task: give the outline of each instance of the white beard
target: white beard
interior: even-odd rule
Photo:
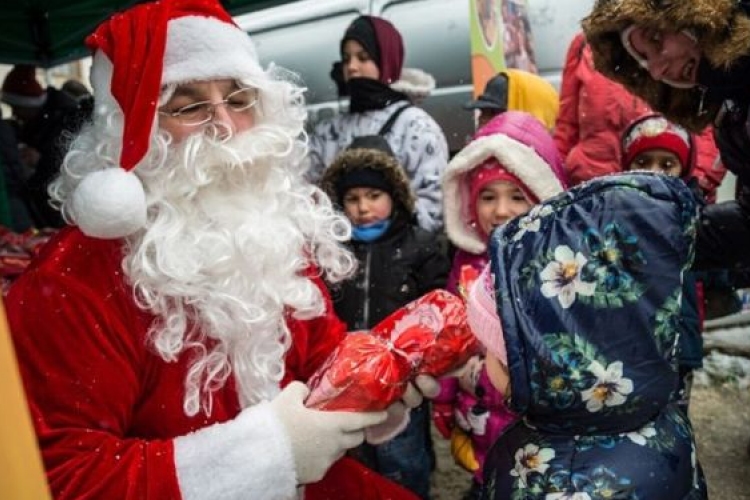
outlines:
[[[303,273],[313,263],[335,282],[352,272],[354,259],[339,243],[348,238],[348,224],[342,216],[335,214],[327,197],[317,188],[305,183],[297,161],[304,153],[304,147],[272,128],[257,127],[223,144],[198,133],[177,146],[173,146],[164,161],[138,167],[146,190],[150,218],[144,232],[129,239],[124,269],[136,290],[139,303],[158,317],[150,332],[154,347],[164,360],[173,361],[186,350],[191,359],[186,381],[185,414],[211,413],[211,393],[224,385],[231,374],[235,376],[241,405],[245,407],[275,396],[284,373],[284,356],[292,340],[285,321],[285,313],[304,320],[324,314],[325,304],[319,287]]]

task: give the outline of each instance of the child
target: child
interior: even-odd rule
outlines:
[[[695,189],[695,182],[693,175],[695,152],[693,135],[681,126],[670,122],[660,114],[650,113],[635,119],[624,131],[621,142],[622,160],[622,171],[649,171],[679,178],[694,187],[693,191],[700,196],[700,189]],[[680,388],[679,405],[687,416],[692,382],[693,371],[702,366],[702,327],[703,309],[702,304],[703,286],[693,273],[686,273],[682,309],[685,330],[679,340],[679,362]]]
[[[347,149],[338,155],[323,177],[322,185],[333,201],[341,207],[352,224],[352,239],[348,244],[360,264],[356,276],[332,291],[335,311],[351,331],[369,329],[400,307],[432,290],[444,287],[450,265],[435,236],[417,226],[415,220],[415,199],[408,180],[385,139],[380,136],[363,136],[355,139]],[[376,446],[364,444],[354,454],[364,463],[385,476],[407,487],[424,499],[429,498],[429,478],[432,468],[432,451],[429,436],[429,413],[427,404],[413,409],[406,429],[390,441]]]
[[[531,115],[520,111],[508,111],[494,118],[478,131],[472,141],[450,162],[443,181],[446,233],[457,249],[447,287],[448,291],[457,292],[459,276],[466,267],[479,271],[487,264],[486,244],[493,229],[513,218],[526,213],[536,204],[564,190],[566,186],[563,171],[553,140],[543,124]],[[462,377],[441,379],[441,394],[435,399],[433,417],[438,429],[445,438],[453,434],[452,442],[456,461],[474,473],[469,498],[480,490],[482,460],[498,435],[514,418],[503,403],[503,395],[490,386],[481,360],[474,360]],[[469,434],[471,447],[457,446],[465,438],[461,430]],[[454,418],[459,427],[454,429]]]
[[[469,318],[477,316],[475,309],[482,310],[484,319],[499,313],[493,321],[472,322],[472,331],[487,348],[487,372],[492,384],[508,395],[508,407],[521,417],[498,438],[485,461],[482,500],[518,499],[531,500],[617,498],[630,499],[697,500],[706,499],[705,483],[695,459],[695,446],[690,424],[674,400],[678,381],[676,355],[678,338],[686,331],[681,309],[683,276],[692,263],[698,212],[695,197],[684,183],[666,176],[643,173],[600,177],[543,203],[535,212],[514,220],[493,233],[490,243],[491,272],[480,276],[469,294]]]

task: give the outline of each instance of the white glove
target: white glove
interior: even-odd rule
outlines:
[[[323,411],[306,408],[303,403],[309,392],[307,386],[300,382],[291,382],[270,404],[272,408],[285,428],[290,439],[298,484],[304,484],[320,481],[332,464],[344,455],[345,451],[361,444],[364,439],[364,429],[385,421],[387,415],[385,411],[366,413],[335,411]]]
[[[365,430],[365,438],[368,443],[375,445],[381,444],[392,439],[407,427],[409,420],[410,410],[421,405],[425,397],[430,398],[436,397],[440,393],[440,388],[439,384],[435,378],[427,375],[418,375],[414,381],[407,384],[406,390],[401,399],[387,408],[388,417],[385,421],[377,425],[370,427]]]

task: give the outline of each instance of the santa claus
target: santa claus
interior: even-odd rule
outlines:
[[[51,489],[56,498],[209,499],[288,499],[299,495],[298,485],[309,484],[306,498],[343,498],[366,481],[371,498],[410,498],[410,493],[373,475],[363,479],[352,464],[338,460],[346,450],[362,442],[365,429],[383,422],[387,413],[322,412],[303,407],[307,389],[302,383],[317,369],[345,334],[343,324],[334,316],[321,278],[335,282],[350,274],[354,260],[339,244],[349,236],[349,225],[320,190],[302,180],[305,150],[303,90],[290,72],[260,67],[252,42],[214,0],[163,0],[136,6],[107,20],[86,40],[94,53],[91,80],[96,100],[94,118],[73,142],[60,175],[49,190],[70,226],[59,233],[12,289],[5,303]],[[322,479],[333,463],[349,486]],[[417,405],[420,396],[410,389],[406,405]]]

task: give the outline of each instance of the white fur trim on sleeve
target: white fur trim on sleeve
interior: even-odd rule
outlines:
[[[245,410],[232,421],[213,425],[188,435],[176,438],[174,444],[175,466],[183,500],[243,500],[247,499],[288,500],[297,498],[296,479],[291,443],[281,423],[268,403],[261,403]]]

